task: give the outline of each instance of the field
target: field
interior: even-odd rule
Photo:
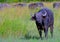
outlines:
[[[45,5],[45,6],[50,8],[54,13],[54,36],[52,39],[50,36],[50,30],[48,33],[48,38],[46,41],[45,37],[43,40],[37,39],[35,39],[39,37],[39,34],[35,24],[35,22],[30,20],[31,16],[30,17],[30,12],[36,12],[40,9],[39,8],[34,10],[28,10],[30,9],[26,6],[27,7],[12,7],[8,8],[4,7],[6,8],[0,10],[0,42],[60,42],[60,9],[54,9],[52,5],[52,3],[47,3],[49,2],[43,4]],[[44,38],[44,34],[43,32],[43,36]],[[47,4],[48,4],[48,5],[47,6]],[[34,38],[33,39],[33,37],[34,37]]]

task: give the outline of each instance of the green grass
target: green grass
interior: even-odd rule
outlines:
[[[48,38],[46,41],[45,37],[43,40],[37,39],[36,38],[32,39],[34,37],[39,37],[39,34],[35,24],[35,22],[30,20],[31,17],[29,13],[31,12],[35,12],[34,13],[39,10],[39,8],[34,10],[33,11],[28,9],[28,7],[15,7],[9,8],[5,8],[1,10],[0,11],[0,42],[60,42],[60,9],[53,9],[51,5],[50,7],[50,2],[49,5],[46,5],[46,2],[45,5],[51,9],[54,13],[54,36],[52,39],[50,36],[50,30],[48,34]],[[29,39],[24,38],[27,36],[28,37],[32,37]],[[43,36],[44,38],[44,34],[43,32]]]

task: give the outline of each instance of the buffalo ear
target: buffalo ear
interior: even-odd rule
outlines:
[[[31,20],[35,20],[33,15],[31,18]]]

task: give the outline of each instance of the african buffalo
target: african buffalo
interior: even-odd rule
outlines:
[[[40,7],[44,7],[44,4],[41,2],[39,2],[35,4],[39,5],[37,6]]]
[[[19,3],[13,6],[18,6],[23,7],[27,5],[24,3]]]
[[[58,2],[54,3],[53,4],[53,8],[60,8],[60,3]]]
[[[38,5],[35,3],[31,3],[31,5],[30,3],[28,7],[31,9],[33,9],[37,8]]]
[[[33,3],[29,4],[29,8],[32,9],[34,9],[38,7],[43,7],[44,6],[43,3],[39,2],[41,3],[38,2],[37,3]]]
[[[53,30],[54,26],[53,28],[54,22],[54,18],[53,13],[50,9],[46,8],[42,8],[42,9],[38,11],[38,12],[33,15],[31,19],[34,20],[35,20],[36,25],[39,32],[40,37],[42,40],[42,30],[44,30],[45,36],[47,39],[48,29],[50,26],[51,37],[53,37]]]

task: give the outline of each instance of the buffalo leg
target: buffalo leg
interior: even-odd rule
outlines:
[[[46,28],[44,29],[45,37],[46,38],[47,38],[48,32],[48,28]]]
[[[38,27],[38,31],[41,39],[42,39],[42,31],[38,25],[37,29]]]
[[[40,37],[42,40],[42,31],[41,30],[39,31]]]
[[[53,25],[51,25],[50,28],[51,37],[53,37]]]
[[[40,37],[42,40],[42,28],[41,30],[42,26],[42,25],[37,22],[36,23],[36,24]]]

